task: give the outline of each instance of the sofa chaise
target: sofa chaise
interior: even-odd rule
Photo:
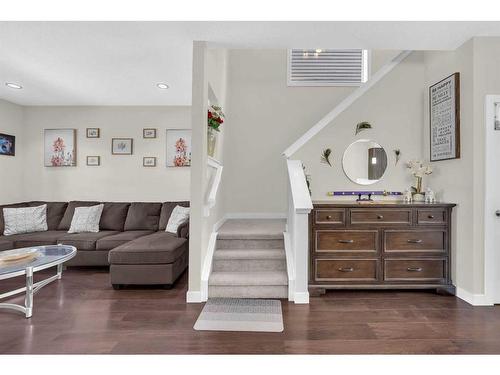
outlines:
[[[98,205],[102,202],[91,201],[51,202],[33,201],[0,206],[0,251],[18,248],[56,244],[74,245],[78,250],[77,255],[64,265],[69,266],[110,266],[111,282],[116,289],[125,284],[140,285],[165,285],[170,287],[188,266],[188,248],[189,222],[180,225],[176,234],[165,231],[170,215],[176,206],[190,207],[188,201],[177,202],[154,203],[144,202],[104,202],[104,206],[99,224],[99,233],[68,233],[76,206],[77,207]],[[47,203],[47,231],[4,236],[4,227],[3,208],[12,207],[33,207]]]

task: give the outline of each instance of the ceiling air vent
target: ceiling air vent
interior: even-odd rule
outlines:
[[[288,86],[358,86],[367,81],[368,77],[368,50],[352,49],[293,49],[289,51],[288,64]]]

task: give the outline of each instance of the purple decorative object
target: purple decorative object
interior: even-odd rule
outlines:
[[[402,195],[402,192],[379,191],[378,191],[336,191],[327,195],[339,196],[360,195],[368,195],[387,196],[395,196]]]
[[[334,192],[330,192],[326,194],[329,196],[358,196],[357,202],[358,201],[372,201],[371,197],[372,195],[383,196],[397,196],[402,195],[402,192],[379,191],[336,191]],[[362,196],[368,196],[368,198],[362,198]]]

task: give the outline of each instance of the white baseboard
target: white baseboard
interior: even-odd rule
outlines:
[[[224,216],[226,219],[284,219],[287,217],[286,213],[272,212],[263,212],[259,213],[228,213]]]
[[[474,306],[492,306],[493,304],[486,296],[485,294],[474,294],[467,291],[461,288],[457,287],[456,290],[456,295],[457,297]]]
[[[297,304],[309,304],[309,292],[295,292],[294,298],[294,302]]]
[[[203,302],[202,299],[201,292],[199,291],[188,291],[186,294],[186,302],[189,303],[199,303]]]
[[[213,258],[216,246],[217,236],[217,232],[213,232],[210,237],[209,240],[201,275],[201,290],[200,297],[203,302],[208,301],[208,288],[209,278],[212,270],[212,266]]]

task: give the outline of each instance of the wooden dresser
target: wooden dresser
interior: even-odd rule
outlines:
[[[309,287],[311,294],[322,294],[327,289],[434,289],[438,292],[455,294],[455,289],[451,282],[450,269],[451,260],[450,245],[451,214],[454,204],[396,203],[391,202],[363,203],[340,201],[316,201],[309,217],[310,227],[310,258]]]

